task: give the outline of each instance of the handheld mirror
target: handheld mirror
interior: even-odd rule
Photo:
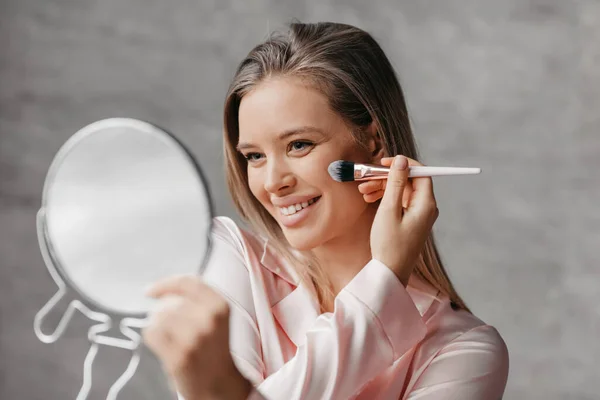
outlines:
[[[123,335],[133,341],[129,349],[136,349],[140,338],[130,327],[140,327],[154,301],[143,294],[147,286],[165,277],[180,274],[199,274],[208,258],[213,214],[208,188],[199,166],[186,148],[171,134],[149,123],[128,118],[112,118],[94,122],[75,133],[59,150],[50,166],[43,189],[42,203],[37,222],[39,243],[48,269],[60,289],[36,316],[34,327],[38,338],[45,342],[53,342],[60,336],[74,309],[78,309],[91,318],[105,325],[87,334],[93,344],[100,343],[122,347],[120,339],[98,334],[113,329],[117,321]],[[41,324],[47,313],[57,304],[68,299],[69,307],[55,331],[49,335],[44,333]]]

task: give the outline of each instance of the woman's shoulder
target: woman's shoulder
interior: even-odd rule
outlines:
[[[506,344],[497,328],[493,325],[481,319],[471,312],[462,309],[456,310],[451,308],[453,315],[447,318],[456,322],[449,322],[449,326],[456,325],[450,329],[453,333],[454,338],[450,343],[469,341],[488,344],[487,345],[499,354],[507,353],[507,348]]]
[[[414,374],[411,378],[411,390],[423,390],[432,385],[449,382],[454,380],[464,382],[477,382],[495,394],[488,398],[500,398],[497,394],[503,391],[508,377],[509,367],[509,353],[505,342],[497,329],[493,326],[485,322],[469,311],[455,307],[447,296],[436,296],[436,300],[426,315],[427,334],[417,347],[410,362],[415,365]]]
[[[472,312],[458,308],[445,296],[440,296],[436,305],[427,319],[428,333],[424,343],[423,350],[428,349],[429,357],[445,349],[468,347],[479,347],[485,350],[490,360],[501,365],[508,364],[508,348],[499,331],[492,325],[481,319]]]

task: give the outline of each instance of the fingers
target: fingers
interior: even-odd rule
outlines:
[[[406,209],[410,208],[417,211],[437,209],[437,205],[433,188],[433,183],[431,177],[419,177],[417,178],[409,178],[405,184],[402,200],[402,207]],[[375,202],[383,197],[387,186],[387,180],[374,180],[361,183],[358,187],[366,202],[371,203]],[[391,166],[394,157],[381,158],[381,165],[386,166]],[[409,166],[423,166],[423,164],[409,157],[405,157],[408,161]],[[415,195],[412,194],[416,191]]]
[[[377,201],[382,198],[384,194],[384,190],[377,190],[377,191],[362,195],[366,203],[373,203]]]
[[[168,372],[173,374],[180,370],[190,359],[189,355],[203,350],[207,343],[214,339],[213,335],[229,335],[222,329],[228,329],[230,311],[228,302],[194,276],[179,276],[166,279],[153,286],[148,292],[159,299],[149,316],[149,323],[143,330],[142,335],[146,344],[163,362]]]
[[[363,194],[363,195],[373,193],[381,190],[385,190],[386,185],[387,181],[386,179],[377,179],[373,180],[365,181],[358,185],[359,192]],[[386,157],[379,160],[382,166],[390,167],[393,161],[394,157]]]
[[[381,165],[388,167],[391,166],[392,163],[394,159],[394,157],[385,157],[381,159]]]
[[[177,276],[169,277],[157,282],[147,289],[146,294],[148,297],[159,298],[169,295],[174,295],[192,299],[198,299],[207,294],[205,293],[211,291],[196,275],[179,275]]]
[[[179,296],[166,295],[160,299],[159,304],[150,315],[149,324],[142,332],[145,344],[161,359],[166,370],[170,374],[175,374],[183,365],[185,354],[189,353],[197,343],[196,338],[198,330],[207,323],[202,321],[203,313],[196,310],[192,302]]]
[[[415,178],[411,178],[412,194],[407,208],[409,212],[430,212],[436,216],[439,212],[437,208],[437,203],[434,195],[432,177],[417,177]],[[409,158],[408,161],[410,166],[421,166],[424,165],[415,160]]]
[[[363,194],[363,195],[368,194],[382,190],[384,190],[386,184],[386,180],[384,179],[378,179],[376,180],[366,181],[359,184],[358,186],[359,192]]]
[[[365,202],[369,203],[373,203],[381,199],[383,196],[387,182],[387,179],[377,179],[375,180],[365,181],[359,184],[358,187],[359,192],[363,195]],[[405,187],[402,202],[402,206],[407,209],[409,202],[412,192],[412,185],[409,179]],[[394,157],[387,157],[380,160],[382,166],[391,166]],[[411,165],[417,162],[407,157],[410,166]]]
[[[396,156],[390,169],[384,193],[381,202],[381,206],[399,211],[399,216],[402,216],[402,203],[404,192],[408,179],[408,160],[403,156]]]

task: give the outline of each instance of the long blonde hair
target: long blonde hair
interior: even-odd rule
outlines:
[[[365,145],[367,127],[374,124],[381,139],[386,156],[400,154],[418,160],[418,152],[412,132],[402,89],[392,66],[382,49],[367,32],[349,25],[324,22],[315,24],[291,23],[288,33],[274,33],[264,42],[253,48],[239,66],[227,94],[224,112],[224,146],[227,180],[229,189],[239,213],[257,232],[267,238],[276,251],[297,267],[302,263],[305,267],[299,271],[301,276],[310,278],[315,284],[320,301],[331,301],[331,292],[327,277],[310,252],[300,252],[305,260],[299,260],[289,245],[276,221],[252,194],[248,186],[247,161],[236,149],[239,137],[238,111],[242,97],[265,79],[272,76],[291,76],[306,79],[328,98],[330,106],[337,113],[352,127],[352,135],[358,145]],[[454,307],[469,310],[454,288],[443,266],[431,232],[415,267],[415,274],[441,292],[449,297]]]

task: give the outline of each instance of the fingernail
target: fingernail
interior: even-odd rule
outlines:
[[[405,157],[398,155],[394,157],[394,167],[398,169],[399,170],[405,170],[408,164],[407,160]]]

